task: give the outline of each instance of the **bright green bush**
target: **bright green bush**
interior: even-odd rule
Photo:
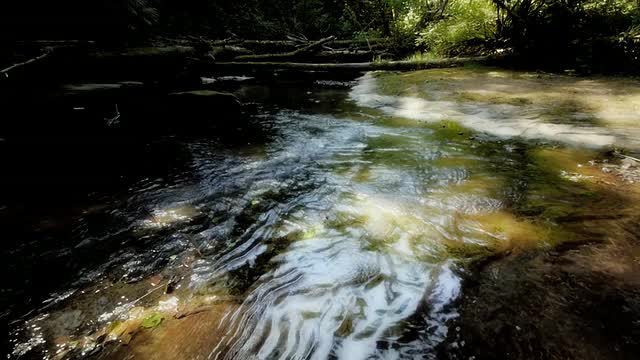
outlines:
[[[436,56],[454,56],[472,52],[483,51],[486,44],[494,39],[496,32],[496,12],[495,8],[490,0],[452,0],[442,20],[430,24],[418,35],[417,44]]]

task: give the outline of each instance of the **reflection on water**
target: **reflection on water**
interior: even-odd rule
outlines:
[[[161,319],[159,333],[200,351],[193,358],[232,359],[304,359],[435,358],[434,348],[448,336],[447,322],[458,315],[452,304],[461,295],[460,260],[503,251],[547,245],[554,241],[555,224],[524,218],[510,211],[528,202],[526,182],[538,168],[530,145],[520,140],[503,141],[471,137],[468,130],[452,123],[421,123],[362,108],[347,99],[347,90],[298,90],[295,110],[280,110],[282,104],[258,110],[252,119],[268,136],[237,145],[210,139],[175,140],[189,155],[176,181],[164,184],[145,179],[130,188],[125,202],[115,202],[96,211],[119,227],[104,229],[104,222],[88,222],[93,213],[82,217],[82,236],[75,248],[94,249],[109,243],[121,244],[97,266],[83,269],[78,281],[48,301],[52,303],[15,332],[13,356],[29,355],[31,351],[66,354],[68,349],[91,353],[100,349],[100,329],[108,328],[107,335],[144,319]],[[209,315],[192,317],[207,322],[196,326],[205,333],[180,335],[178,320],[190,314],[200,314],[202,304]],[[136,348],[134,337],[131,348],[144,358],[159,358],[149,341]],[[381,100],[356,90],[354,95],[359,102]],[[122,330],[113,336],[122,340],[123,334],[135,335]],[[108,346],[100,355],[109,358]]]
[[[638,148],[638,130],[640,95],[640,83],[634,80],[598,78],[585,79],[559,75],[525,73],[471,68],[424,71],[397,75],[385,73],[365,75],[351,93],[351,97],[360,105],[377,108],[389,114],[425,121],[454,120],[471,129],[492,134],[504,138],[519,137],[536,140],[547,140],[591,147],[601,147],[615,144]]]
[[[429,136],[428,129],[411,141],[406,141],[407,129],[386,129],[370,124],[342,120],[326,115],[305,115],[293,112],[281,112],[273,118],[282,126],[282,141],[271,153],[271,159],[247,166],[242,173],[254,179],[249,191],[255,207],[266,208],[236,246],[224,255],[201,261],[195,268],[194,285],[209,283],[269,252],[263,243],[267,237],[289,244],[270,260],[269,269],[252,286],[241,307],[225,320],[223,326],[239,330],[225,339],[212,354],[224,358],[246,358],[254,354],[261,358],[304,358],[311,354],[315,359],[329,356],[365,358],[374,353],[385,357],[384,349],[375,352],[377,342],[386,341],[390,350],[410,354],[413,346],[404,343],[398,348],[397,340],[405,330],[402,323],[420,307],[428,307],[424,321],[434,322],[429,339],[446,334],[442,321],[451,316],[441,304],[447,304],[457,296],[460,283],[450,270],[451,264],[438,254],[432,245],[450,215],[424,204],[419,194],[430,189],[428,182],[445,184],[463,180],[446,172],[434,174],[415,166],[423,160],[436,157],[421,138]],[[351,176],[367,168],[368,179],[354,182]],[[288,167],[283,179],[273,178],[273,168]],[[407,160],[384,163],[385,154]],[[401,143],[379,141],[380,137],[397,138]],[[269,168],[269,182],[257,175]],[[265,198],[264,194],[280,198],[278,202]]]
[[[190,221],[199,214],[198,209],[187,207],[180,207],[182,208],[164,209],[155,209],[151,218],[142,221],[142,226],[148,228],[161,228],[173,226],[178,223]]]

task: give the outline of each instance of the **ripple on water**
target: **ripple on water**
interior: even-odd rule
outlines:
[[[268,236],[292,239],[291,244],[271,260],[272,268],[260,277],[239,309],[226,319],[225,327],[235,330],[212,353],[218,358],[325,358],[329,356],[353,359],[375,357],[385,358],[399,352],[403,356],[424,354],[446,336],[446,321],[455,316],[455,311],[447,307],[460,293],[460,280],[452,271],[453,263],[444,258],[436,245],[439,240],[449,235],[450,220],[456,211],[479,212],[493,211],[500,206],[500,201],[477,194],[470,196],[460,195],[447,206],[438,201],[425,201],[416,190],[428,186],[436,188],[462,182],[469,175],[462,169],[458,171],[447,167],[415,169],[427,159],[435,160],[441,157],[414,133],[402,139],[404,130],[383,128],[358,122],[332,122],[333,126],[323,129],[332,140],[330,147],[323,141],[307,143],[304,150],[313,163],[314,174],[322,176],[314,183],[315,189],[292,198],[281,207],[288,209],[274,217],[279,220],[266,225],[275,229]],[[214,264],[214,278],[249,261],[247,249],[261,241],[257,238],[251,238]],[[410,156],[403,162],[391,161],[384,155],[395,156],[395,151],[425,155]],[[354,183],[351,169],[369,168],[370,175]],[[316,121],[315,117],[298,116],[300,127],[304,128],[305,121]],[[211,281],[200,274],[195,282]],[[298,158],[300,167],[306,163]]]
[[[472,143],[454,131],[424,127],[405,119],[401,121],[378,114],[363,118],[346,114],[338,116],[283,111],[261,117],[273,133],[266,143],[234,152],[212,140],[189,143],[191,177],[169,185],[149,179],[143,180],[119,214],[131,225],[116,238],[131,247],[110,258],[95,274],[126,274],[121,279],[137,280],[158,274],[171,278],[177,274],[185,277],[179,301],[157,302],[157,311],[174,311],[176,306],[197,298],[225,294],[239,300],[219,314],[216,336],[206,343],[212,358],[339,358],[344,359],[428,357],[447,334],[447,322],[458,315],[451,304],[460,294],[460,280],[456,273],[456,254],[448,249],[470,243],[480,247],[499,248],[495,243],[506,243],[509,234],[527,236],[537,228],[504,213],[503,188],[509,184],[507,173],[522,164],[510,164],[521,156],[515,151],[506,151],[502,144]],[[387,98],[372,96],[370,100],[384,104]]]

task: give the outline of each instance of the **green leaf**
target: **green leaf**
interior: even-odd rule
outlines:
[[[141,326],[146,329],[151,329],[155,328],[161,324],[164,318],[164,316],[156,313],[149,316],[144,319]]]

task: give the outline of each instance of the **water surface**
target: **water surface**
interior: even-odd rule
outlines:
[[[538,131],[535,136],[489,131],[480,127],[488,123],[495,105],[487,105],[483,114],[468,106],[444,117],[451,103],[428,104],[428,100],[412,100],[420,109],[393,111],[392,106],[405,100],[372,93],[371,75],[364,77],[354,89],[334,83],[265,85],[249,82],[236,91],[248,103],[245,116],[232,129],[207,133],[153,137],[146,144],[162,151],[131,150],[156,165],[116,189],[100,190],[82,201],[63,201],[24,225],[33,242],[20,244],[14,254],[34,253],[45,265],[34,269],[65,275],[37,274],[47,281],[46,291],[24,289],[16,280],[9,291],[10,300],[31,299],[27,306],[10,305],[5,316],[11,320],[11,358],[95,356],[115,359],[131,353],[143,358],[162,358],[174,342],[191,352],[189,357],[219,359],[369,359],[436,358],[436,349],[451,333],[450,323],[459,316],[455,305],[464,292],[462,277],[470,262],[496,255],[552,247],[574,237],[556,220],[598,197],[596,186],[585,180],[600,172],[601,146],[614,143],[615,132],[581,130],[560,138],[553,132]],[[10,260],[6,261],[16,270],[26,265]],[[1,211],[16,213],[15,204],[9,204]],[[182,320],[190,332],[177,331]]]

